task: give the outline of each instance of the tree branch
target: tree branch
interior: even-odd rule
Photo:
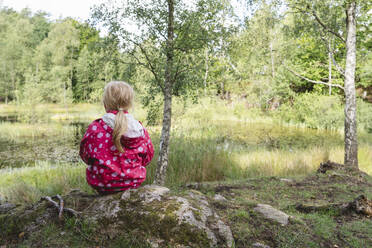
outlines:
[[[62,208],[59,207],[61,206],[50,197],[48,196],[47,196],[40,198],[43,200],[45,200],[52,204],[54,207],[58,209],[60,215],[60,211],[64,211],[69,213],[76,217],[80,215],[81,213],[70,208],[63,208],[63,199],[62,201],[62,205],[61,203]],[[57,196],[58,198],[58,195]]]
[[[149,66],[145,66],[145,68],[149,69],[155,78],[156,82],[157,80],[158,85],[162,90],[164,93],[164,88],[161,83],[161,81],[158,76],[158,75],[155,70],[155,68],[152,64],[150,58],[148,54],[141,44],[132,40],[130,40],[131,42],[141,50],[141,52],[145,57],[146,61],[148,65]],[[137,61],[140,65],[141,63],[143,67],[144,65],[134,54],[134,50],[133,53],[130,53]]]
[[[346,40],[339,34],[331,29],[326,25],[322,21],[313,9],[308,5],[306,6],[306,10],[303,9],[295,5],[292,5],[291,8],[295,9],[301,12],[302,13],[308,14],[312,15],[315,19],[321,26],[324,30],[334,35],[338,38],[343,42],[346,43]]]
[[[325,44],[329,53],[330,53],[331,58],[334,65],[335,66],[337,71],[344,77],[345,77],[345,73],[341,66],[339,66],[334,57],[334,52],[333,50],[329,48],[328,43],[330,41],[326,40],[322,35],[321,38],[326,44]]]
[[[319,24],[323,27],[323,29],[330,33],[331,33],[340,39],[345,43],[346,43],[346,41],[341,35],[336,32],[332,30],[322,22],[316,13],[315,10],[312,10],[311,13]]]
[[[305,77],[297,73],[289,68],[285,66],[284,66],[286,69],[298,77],[306,81],[316,84],[321,84],[330,86],[335,87],[337,87],[343,90],[344,90],[344,87],[338,84],[327,83],[325,82],[312,80]]]

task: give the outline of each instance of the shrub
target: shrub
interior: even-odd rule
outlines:
[[[311,93],[305,93],[295,98],[294,104],[288,102],[283,105],[273,114],[282,121],[299,124],[304,124],[308,127],[313,128],[323,128],[327,129],[338,128],[342,128],[344,121],[344,116],[343,105],[339,96],[329,96],[319,95]]]

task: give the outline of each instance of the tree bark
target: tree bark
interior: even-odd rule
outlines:
[[[332,95],[332,85],[331,87],[332,79],[332,66],[331,49],[331,43],[329,40],[328,45],[329,46],[328,53],[328,57],[329,61],[327,62],[329,62],[328,71],[329,72],[328,75],[328,83],[330,84],[329,87],[329,95]]]
[[[204,87],[204,95],[206,95],[207,82],[209,70],[209,67],[208,62],[209,64],[208,57],[208,48],[206,48],[205,53],[205,73],[203,81]]]
[[[358,155],[357,134],[356,111],[356,102],[355,79],[356,57],[356,21],[355,17],[356,7],[356,0],[352,0],[347,2],[346,9],[346,14],[347,18],[346,21],[347,29],[346,52],[345,78],[344,82],[345,94],[345,151],[344,164],[354,168],[358,168]]]
[[[154,184],[160,185],[164,185],[165,181],[166,173],[168,165],[168,158],[169,144],[171,125],[172,101],[172,95],[173,79],[172,75],[173,67],[173,53],[174,25],[174,0],[168,0],[168,25],[167,44],[166,59],[165,78],[163,94],[164,96],[164,104],[163,117],[162,130],[160,142],[160,146],[159,155],[157,163],[157,168],[154,181]]]
[[[272,78],[274,81],[275,77],[275,66],[274,61],[273,50],[273,46],[271,41],[270,43],[270,52],[271,60],[272,74]]]

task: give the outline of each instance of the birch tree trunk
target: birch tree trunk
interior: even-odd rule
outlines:
[[[209,64],[208,57],[208,48],[206,48],[205,53],[205,73],[203,81],[204,87],[204,95],[206,95],[207,83],[208,75],[209,71],[209,67],[208,62]]]
[[[345,77],[344,85],[345,91],[345,100],[346,98],[345,107],[345,151],[344,164],[349,166],[353,168],[358,168],[358,155],[357,134],[356,111],[356,102],[355,79],[356,57],[356,22],[355,18],[356,6],[356,0],[352,0],[347,2],[346,9],[347,34],[346,47],[347,52],[346,54]]]
[[[270,52],[271,60],[272,74],[272,78],[274,81],[275,77],[275,67],[274,60],[273,49],[272,40],[270,43]]]
[[[328,53],[328,64],[329,62],[328,71],[329,72],[328,75],[329,91],[329,95],[332,95],[332,85],[331,87],[332,79],[332,67],[331,50],[331,43],[329,40],[328,45],[329,46]]]
[[[174,0],[168,0],[168,23],[167,44],[166,59],[165,78],[163,96],[164,94],[164,102],[163,119],[161,136],[160,141],[160,146],[159,155],[157,163],[157,168],[154,181],[154,184],[161,185],[165,184],[166,173],[168,165],[168,159],[169,143],[171,126],[172,100],[172,93],[173,79],[172,75],[173,63],[173,50],[174,28]]]

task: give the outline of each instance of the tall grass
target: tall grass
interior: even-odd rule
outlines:
[[[71,189],[78,188],[87,192],[94,192],[87,184],[85,180],[85,165],[81,163],[74,164],[60,163],[52,164],[49,162],[38,162],[36,166],[23,168],[14,168],[2,169],[0,173],[1,174],[0,181],[0,196],[6,200],[19,203],[28,202],[34,202],[40,199],[41,196],[49,195],[62,194],[69,192]]]
[[[330,160],[342,163],[344,155],[343,150],[343,133],[339,130],[309,129],[302,125],[282,124],[274,118],[256,109],[247,109],[243,101],[229,104],[215,99],[202,99],[199,104],[187,106],[176,100],[174,106],[171,138],[170,142],[169,163],[166,184],[171,187],[190,182],[195,182],[242,179],[248,177],[274,176],[287,177],[307,174],[316,170],[322,161]],[[43,195],[52,195],[58,193],[65,193],[74,188],[79,188],[85,191],[93,192],[85,181],[84,163],[73,164],[65,163],[36,162],[36,166],[28,168],[10,169],[0,169],[0,196],[15,202],[33,202]],[[71,137],[75,131],[73,127],[64,125],[59,120],[51,123],[0,123],[0,140],[17,142],[31,138],[48,140],[52,137]],[[372,175],[372,134],[360,131],[359,138],[359,165],[360,169]],[[161,126],[147,126],[156,150],[154,159],[148,167],[146,183],[152,183],[155,174]],[[85,105],[70,106],[70,113],[74,116],[84,116],[83,120],[90,115],[91,121],[101,114],[101,107]],[[64,113],[62,108],[53,105],[40,106],[39,109],[48,109],[49,117]],[[145,110],[136,107],[135,116],[144,123]]]

